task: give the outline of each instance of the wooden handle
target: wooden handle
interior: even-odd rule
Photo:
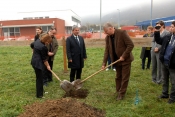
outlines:
[[[116,63],[120,61],[121,60],[118,60],[114,62],[107,66],[103,69],[101,69],[93,74],[89,76],[80,82],[81,83],[87,80],[93,76],[97,74],[110,66],[111,66]]]
[[[62,82],[58,76],[51,70],[49,71],[61,82]]]

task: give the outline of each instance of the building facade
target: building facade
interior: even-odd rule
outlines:
[[[17,18],[17,20],[6,20],[0,21],[0,37],[8,38],[11,37],[29,36],[33,36],[36,34],[35,29],[38,26],[42,27],[42,30],[46,32],[47,31],[53,26],[57,28],[57,34],[55,35],[59,36],[56,38],[59,38],[64,35],[71,34],[73,25],[81,26],[81,20],[79,16],[71,10],[60,10],[58,11],[44,11],[32,12],[28,12],[18,13]]]

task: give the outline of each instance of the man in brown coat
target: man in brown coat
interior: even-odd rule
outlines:
[[[116,91],[118,95],[117,96],[117,100],[121,100],[124,98],[127,88],[129,80],[131,67],[131,63],[134,59],[134,58],[131,52],[134,46],[133,42],[132,41],[126,32],[126,31],[118,29],[115,29],[110,23],[106,23],[103,27],[104,31],[107,35],[105,39],[106,41],[106,45],[105,49],[103,62],[102,67],[103,70],[105,68],[108,56],[109,54],[112,62],[113,62],[119,59],[121,61],[115,64],[116,70],[116,76],[115,80],[116,84]]]

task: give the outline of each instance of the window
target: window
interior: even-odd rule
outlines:
[[[12,27],[10,28],[3,28],[3,32],[6,33],[8,33],[9,36],[20,36],[20,28],[18,27]]]
[[[42,30],[45,32],[49,31],[52,26],[42,26]]]
[[[20,32],[19,29],[19,27],[15,27],[15,32]]]
[[[8,32],[8,28],[3,28],[3,32]]]

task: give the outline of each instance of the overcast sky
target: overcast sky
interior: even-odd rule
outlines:
[[[22,12],[39,11],[58,10],[60,10],[71,9],[81,17],[83,17],[93,15],[99,15],[100,9],[100,0],[1,0],[0,13],[0,20],[3,19],[8,19],[13,17],[14,20],[17,12]],[[151,0],[102,0],[102,13],[103,15],[110,12],[115,10],[120,9],[120,11],[124,10],[128,8],[137,7],[141,7],[138,5],[143,4],[151,4]],[[153,0],[156,1],[163,1],[161,0]]]

